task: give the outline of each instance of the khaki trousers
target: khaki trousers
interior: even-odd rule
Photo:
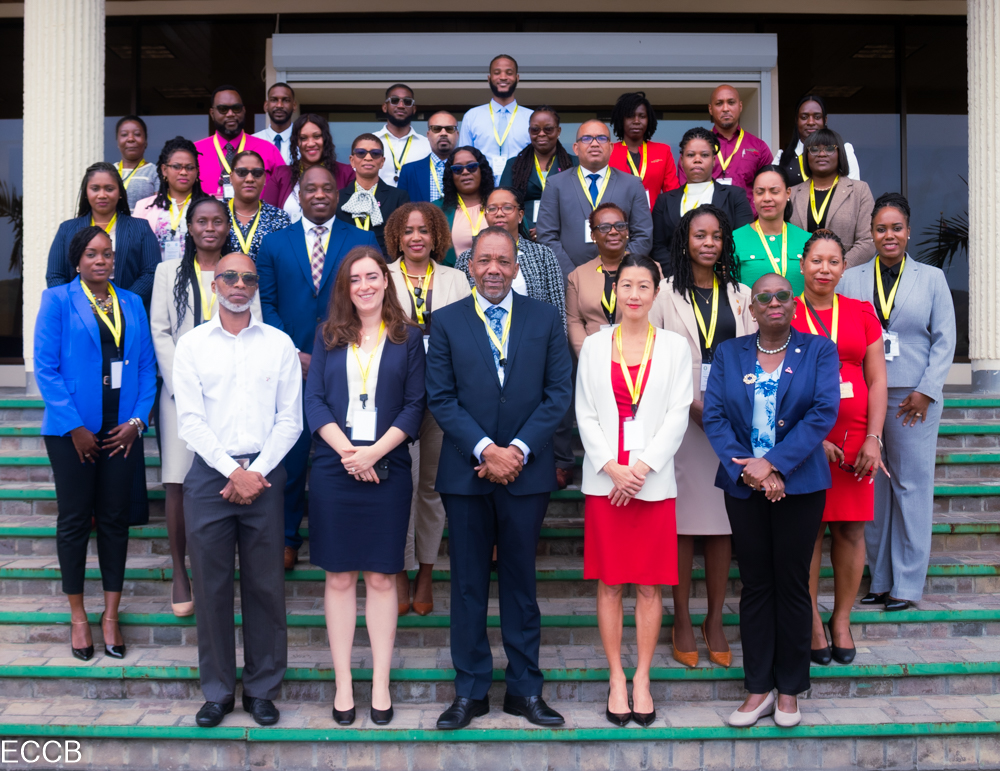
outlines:
[[[410,446],[413,495],[404,559],[406,570],[416,570],[419,563],[434,564],[437,559],[446,519],[445,511],[440,497],[434,488],[443,438],[443,432],[427,409],[422,422],[417,441]]]

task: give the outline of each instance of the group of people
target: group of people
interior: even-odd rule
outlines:
[[[57,485],[57,553],[72,614],[72,655],[88,661],[95,651],[82,596],[87,542],[94,521],[105,606],[100,623],[107,656],[127,654],[118,623],[129,527],[149,518],[141,435],[156,421],[172,563],[171,605],[176,616],[197,615],[200,676],[205,699],[196,724],[215,727],[233,709],[236,690],[233,577],[239,548],[244,655],[242,705],[260,725],[272,725],[288,657],[284,576],[298,562],[309,478],[309,561],[326,571],[325,612],[336,682],[333,719],[342,726],[356,721],[351,663],[361,575],[373,665],[370,719],[380,726],[391,722],[390,668],[398,616],[433,612],[433,568],[448,524],[455,699],[437,723],[457,730],[488,711],[494,664],[486,631],[491,570],[497,571],[506,667],[504,710],[540,726],[560,726],[564,719],[544,701],[534,557],[551,492],[572,481],[574,420],[583,446],[584,578],[597,581],[597,618],[610,672],[606,717],[611,723],[649,725],[656,719],[649,675],[663,616],[662,585],[673,591],[672,656],[694,668],[701,656],[689,606],[696,537],[702,538],[708,601],[700,637],[714,666],[733,665],[722,614],[734,545],[741,578],[740,625],[748,697],[729,719],[735,727],[772,713],[778,725],[798,724],[797,695],[809,688],[809,666],[855,658],[849,618],[868,558],[872,589],[860,602],[899,611],[920,600],[930,551],[935,434],[955,342],[954,310],[944,273],[907,256],[910,208],[898,193],[872,198],[850,146],[828,127],[820,97],[801,100],[793,140],[774,163],[766,144],[740,127],[740,94],[730,86],[716,87],[708,107],[715,129],[692,128],[681,140],[677,167],[670,146],[654,142],[656,112],[641,91],[622,95],[610,122],[585,121],[567,153],[555,109],[516,104],[517,62],[499,55],[489,65],[490,102],[464,114],[434,113],[425,138],[413,131],[416,95],[401,83],[385,92],[386,127],[353,140],[349,166],[339,163],[326,120],[297,110],[293,89],[276,83],[267,94],[268,129],[250,137],[240,94],[225,85],[212,94],[213,136],[167,141],[155,165],[145,163],[146,126],[138,116],[123,117],[116,128],[122,159],[86,170],[77,217],[62,224],[53,242],[35,337],[35,376],[46,406],[42,429]],[[634,584],[637,652],[630,696],[622,657],[623,589]],[[829,526],[836,604],[825,628],[817,599],[823,539]]]

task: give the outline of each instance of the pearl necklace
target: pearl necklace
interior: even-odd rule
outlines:
[[[776,354],[785,350],[788,346],[792,335],[790,331],[785,343],[777,349],[771,350],[766,349],[761,346],[759,332],[757,335],[756,346],[759,351],[765,354]]]

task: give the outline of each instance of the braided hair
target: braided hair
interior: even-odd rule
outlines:
[[[803,260],[808,256],[813,246],[818,242],[822,240],[834,242],[840,249],[842,257],[847,252],[841,239],[836,233],[831,230],[825,228],[816,230],[806,242],[803,248]]]
[[[534,166],[534,148],[530,142],[513,160],[511,186],[521,192],[522,198],[526,193],[527,188]],[[572,157],[565,149],[561,142],[557,140],[554,160],[560,169],[565,170],[571,168],[573,164]],[[542,113],[548,113],[552,115],[557,126],[561,125],[560,117],[554,107],[543,105],[535,109],[533,114]]]
[[[634,116],[640,106],[645,106],[648,118],[648,125],[643,139],[648,142],[656,132],[657,124],[657,118],[650,102],[643,91],[623,93],[616,102],[611,112],[610,119],[614,133],[619,141],[624,140],[625,132],[625,120]]]
[[[456,147],[447,158],[444,169],[443,190],[443,196],[442,205],[444,209],[453,209],[458,207],[458,193],[451,170],[455,158],[458,152],[465,151],[471,153],[478,163],[481,176],[479,192],[481,204],[484,208],[488,198],[495,186],[495,179],[492,168],[484,155],[476,148],[469,146]]]
[[[335,145],[326,119],[319,115],[312,113],[302,114],[294,123],[290,137],[290,155],[291,181],[293,186],[299,182],[304,171],[300,162],[299,147],[300,133],[304,126],[311,123],[319,128],[323,142],[319,164],[329,170],[332,174],[336,175],[336,154]]]
[[[196,166],[200,154],[192,141],[181,136],[177,136],[165,143],[156,163],[156,173],[159,180],[159,188],[152,205],[157,208],[165,210],[170,210],[169,184],[162,170],[163,165],[168,164],[172,155],[179,151],[187,152],[194,158]],[[197,201],[207,197],[202,187],[199,173],[199,177],[195,179],[191,192],[191,200],[189,206]]]
[[[903,215],[908,227],[910,222],[910,207],[906,198],[902,194],[894,192],[882,193],[875,202],[872,212],[872,225],[874,225],[875,217],[879,211],[885,208],[895,208]]]
[[[679,144],[680,155],[683,156],[685,148],[689,142],[695,139],[700,139],[705,141],[714,148],[716,155],[720,149],[720,144],[717,134],[702,127],[695,127],[685,132]]]
[[[221,201],[211,196],[203,196],[196,201],[192,200],[186,211],[186,220],[188,228],[184,241],[183,255],[177,269],[174,290],[174,302],[177,315],[176,331],[180,331],[188,305],[188,288],[198,281],[195,270],[194,262],[197,255],[197,249],[190,231],[190,227],[196,210],[203,205],[216,205],[223,211],[227,220],[231,224],[228,207]]]
[[[682,217],[674,232],[671,248],[671,261],[673,272],[673,289],[691,303],[695,286],[692,266],[688,247],[691,224],[695,218],[704,214],[709,214],[715,217],[719,224],[723,240],[721,253],[713,269],[723,288],[727,282],[738,290],[740,274],[739,263],[736,258],[732,227],[724,211],[710,204],[704,204],[690,211]]]
[[[97,162],[87,168],[81,185],[78,209],[78,217],[92,214],[92,208],[87,195],[87,186],[94,175],[100,172],[109,173],[118,184],[119,197],[116,206],[116,215],[122,217],[131,216],[125,188],[115,165],[107,162]]]

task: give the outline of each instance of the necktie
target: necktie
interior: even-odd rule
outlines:
[[[597,182],[600,175],[596,174],[590,174],[586,176],[590,181],[589,190],[592,201],[596,204],[599,194]]]
[[[280,153],[282,144],[283,139],[281,135],[275,135],[273,142],[276,148]]]
[[[493,331],[497,338],[502,341],[503,325],[503,321],[506,315],[507,311],[499,305],[491,305],[485,312]],[[500,365],[501,352],[499,352],[491,338],[490,343],[496,368],[499,369]]]
[[[325,263],[325,251],[323,245],[323,236],[327,229],[325,226],[314,226],[310,231],[314,237],[312,252],[310,258],[312,277],[315,289],[318,293],[322,279],[324,265]]]
[[[498,111],[497,122],[497,133],[502,138],[504,137],[504,133],[509,121],[509,115],[508,108],[505,107]]]
[[[224,152],[226,159],[227,163],[231,168],[234,156],[236,155],[236,150],[230,142],[227,142],[224,147]]]

